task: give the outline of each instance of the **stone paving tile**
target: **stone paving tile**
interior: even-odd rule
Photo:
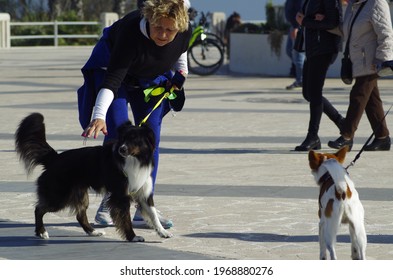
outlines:
[[[52,259],[75,258],[86,259],[92,258],[97,250],[110,250],[124,246],[115,256],[99,255],[100,258],[132,258],[127,249],[144,252],[133,256],[142,259],[256,259],[279,260],[313,260],[319,257],[317,206],[318,190],[309,171],[306,153],[296,153],[291,150],[304,139],[308,121],[308,104],[303,100],[299,90],[288,91],[283,88],[293,80],[289,78],[271,78],[254,76],[234,75],[224,68],[218,75],[203,77],[190,75],[186,85],[187,99],[185,109],[174,117],[166,116],[163,126],[159,175],[155,199],[157,207],[174,221],[174,238],[162,241],[152,230],[141,228],[135,230],[146,238],[146,244],[123,244],[113,227],[105,228],[106,235],[101,239],[86,237],[74,218],[66,211],[45,215],[45,221],[54,239],[46,243],[33,239],[34,182],[39,173],[38,168],[28,179],[14,153],[13,136],[18,123],[28,113],[38,111],[44,113],[49,143],[60,151],[81,147],[83,143],[77,117],[76,90],[82,83],[80,69],[90,52],[91,48],[17,48],[0,52],[0,156],[0,258],[19,259],[32,259],[46,257]],[[368,259],[393,259],[393,220],[392,215],[393,181],[392,172],[393,152],[364,153],[350,172],[356,184],[366,211],[366,229],[368,236]],[[347,107],[349,87],[337,79],[326,79],[325,94],[343,114]],[[347,164],[353,159],[371,132],[365,115],[356,134],[354,149],[347,157]],[[327,141],[338,137],[337,128],[324,116],[321,123],[322,149],[328,151]],[[337,253],[339,259],[350,259],[348,230],[343,225],[338,236]],[[390,78],[379,81],[386,110],[393,102]],[[92,194],[88,217],[92,223],[101,197]],[[88,146],[101,144],[101,138],[87,141]],[[16,252],[15,245],[27,250],[25,255]],[[388,115],[387,121],[390,128],[393,121],[393,115]],[[65,246],[69,249],[67,255],[60,255]],[[41,247],[39,255],[29,249]]]

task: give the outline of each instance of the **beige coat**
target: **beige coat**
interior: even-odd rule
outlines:
[[[374,74],[376,73],[376,65],[385,61],[393,60],[393,33],[392,24],[389,6],[386,0],[361,0],[354,2],[356,0],[351,0],[346,9],[343,26],[344,40],[347,42],[350,24],[358,9],[361,2],[367,1],[367,2],[356,19],[352,29],[349,50],[350,58],[353,64],[353,76],[356,77]]]

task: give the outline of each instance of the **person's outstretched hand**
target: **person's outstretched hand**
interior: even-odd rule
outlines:
[[[95,140],[97,138],[100,131],[105,135],[107,135],[107,128],[105,120],[101,119],[93,119],[83,132],[81,136],[86,138],[90,138],[93,135]]]

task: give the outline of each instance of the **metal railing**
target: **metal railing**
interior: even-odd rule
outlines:
[[[98,34],[59,34],[59,26],[66,25],[70,26],[71,25],[82,25],[84,26],[89,25],[94,26],[101,25],[101,22],[94,21],[74,22],[63,22],[56,21],[52,22],[11,22],[10,25],[11,27],[16,26],[53,26],[53,34],[45,35],[11,35],[9,40],[28,39],[53,39],[54,46],[58,47],[59,39],[68,38],[89,38],[98,39],[100,35]]]
[[[64,25],[69,25],[100,26],[101,28],[109,26],[119,19],[118,14],[114,13],[102,13],[100,17],[100,21],[68,21],[64,22],[60,21],[44,22],[11,22],[10,14],[4,13],[0,13],[0,49],[5,48],[11,48],[11,40],[32,39],[53,39],[53,44],[56,48],[59,43],[59,39],[68,39],[72,38],[77,39],[98,39],[102,34],[59,34],[59,26]],[[53,26],[53,34],[41,35],[12,35],[11,26]]]

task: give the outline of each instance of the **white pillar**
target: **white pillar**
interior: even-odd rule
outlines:
[[[0,13],[0,49],[9,48],[10,48],[11,44],[10,43],[10,15],[7,13]]]
[[[226,17],[225,13],[221,12],[216,12],[212,13],[211,19],[212,29],[211,27],[212,32],[219,36],[219,37],[223,39],[224,35],[226,21]]]
[[[120,18],[119,17],[117,13],[101,13],[100,17],[101,21],[103,27],[107,27],[111,25],[116,21]]]

